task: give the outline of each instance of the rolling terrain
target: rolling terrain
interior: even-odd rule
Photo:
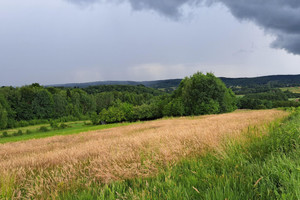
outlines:
[[[268,129],[266,125],[275,120],[281,119],[289,114],[287,112],[275,110],[265,110],[261,111],[238,111],[233,113],[217,115],[208,115],[196,117],[186,117],[171,119],[166,119],[134,124],[127,126],[103,130],[86,132],[74,135],[52,137],[4,144],[0,145],[0,157],[1,197],[9,199],[54,199],[59,197],[62,193],[73,192],[78,189],[91,188],[116,181],[142,177],[151,177],[156,175],[165,167],[174,165],[180,160],[202,155],[210,149],[221,151],[223,142],[230,138],[242,139],[243,133],[253,126],[256,134],[265,133]]]
[[[300,75],[272,75],[268,76],[255,77],[243,78],[235,78],[219,77],[225,83],[227,87],[245,86],[258,85],[263,85],[272,84],[276,86],[288,87],[293,86],[300,86]],[[166,80],[144,81],[102,81],[82,83],[78,83],[58,84],[50,85],[48,86],[63,87],[74,87],[85,88],[90,86],[105,85],[142,85],[153,88],[157,89],[166,88],[177,88],[182,79],[168,79]]]

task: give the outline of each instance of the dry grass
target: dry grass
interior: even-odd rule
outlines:
[[[265,110],[263,111],[248,111],[217,115],[159,120],[105,130],[82,133],[77,135],[61,136],[4,144],[0,145],[0,191],[7,196],[12,195],[16,198],[33,198],[37,199],[54,198],[59,191],[71,189],[79,185],[88,186],[94,183],[106,183],[113,180],[135,177],[148,176],[158,172],[160,166],[172,163],[183,157],[200,154],[207,148],[217,148],[225,137],[237,137],[251,125],[260,126],[262,131],[265,124],[279,118],[286,116],[286,112],[274,110]],[[13,190],[6,185],[13,185]]]

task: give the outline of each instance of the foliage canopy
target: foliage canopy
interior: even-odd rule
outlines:
[[[174,96],[181,99],[184,110],[184,115],[191,115],[212,114],[228,112],[232,111],[236,109],[236,105],[235,96],[231,89],[228,89],[222,81],[211,73],[204,74],[200,72],[198,72],[193,75],[182,80],[178,88],[175,92]]]

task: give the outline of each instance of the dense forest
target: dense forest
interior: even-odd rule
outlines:
[[[250,93],[245,95],[241,98],[239,99],[238,103],[238,107],[242,109],[266,109],[282,107],[296,107],[300,106],[299,100],[300,96],[300,93],[293,93],[289,91],[283,91],[279,89],[271,89],[265,92],[255,93]]]
[[[134,86],[126,85],[109,85],[91,86],[84,88],[44,87],[36,83],[26,86],[14,88],[15,87],[4,87],[0,88],[0,129],[17,127],[49,122],[51,120],[62,121],[60,122],[88,119],[92,119],[93,124],[155,119],[167,116],[181,116],[205,114],[220,113],[233,111],[236,107],[236,101],[234,93],[229,89],[227,89],[224,83],[213,75],[209,73],[205,75],[201,73],[197,73],[182,80],[178,88],[171,94],[141,85]]]
[[[63,121],[68,121],[84,119],[89,119],[93,112],[99,112],[121,102],[125,102],[133,106],[138,106],[149,103],[154,97],[163,96],[163,93],[157,90],[151,88],[147,88],[143,86],[96,86],[83,89],[73,88],[65,88],[43,87],[36,83],[31,85],[25,86],[19,88],[9,87],[4,87],[0,88],[0,128],[10,128],[35,124],[45,122],[50,119],[57,119]]]
[[[35,83],[30,85],[19,87],[4,87],[0,88],[0,129],[12,128],[43,123],[48,123],[53,120],[61,122],[80,120],[91,120],[93,124],[98,124],[128,121],[147,120],[155,119],[167,116],[183,116],[209,114],[221,113],[233,111],[237,108],[246,109],[266,109],[280,107],[295,107],[300,106],[299,102],[300,94],[287,91],[283,91],[277,88],[269,82],[265,85],[256,84],[238,87],[227,87],[221,79],[216,77],[211,73],[204,74],[199,72],[191,76],[181,80],[179,85],[175,87],[173,92],[166,90],[157,89],[140,85],[98,85],[79,88],[44,86]],[[153,86],[158,87],[162,86],[169,87],[179,79],[161,82],[151,82]],[[237,98],[234,94],[241,95]]]
[[[221,79],[226,85],[230,87],[233,86],[238,86],[243,87],[259,85],[268,85],[272,87],[283,87],[300,86],[300,75],[273,75],[271,76],[265,76],[249,78],[229,78],[221,77]]]

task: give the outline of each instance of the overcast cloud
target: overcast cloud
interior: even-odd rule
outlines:
[[[176,20],[182,15],[182,8],[184,5],[197,6],[205,4],[209,6],[214,3],[222,3],[227,6],[235,17],[239,19],[252,21],[269,32],[276,36],[276,40],[272,43],[272,47],[285,49],[289,52],[296,54],[300,54],[300,0],[273,0],[269,1],[263,0],[150,0],[128,0],[128,1],[134,10],[147,10],[147,9],[156,11],[161,14]],[[67,0],[69,1],[83,5],[97,2],[97,0]],[[115,0],[115,2],[124,2],[119,0]]]
[[[169,0],[12,0],[0,0],[0,85],[22,85],[37,82],[44,84],[97,81],[102,80],[149,80],[175,78],[182,78],[198,71],[213,72],[218,76],[236,77],[255,76],[279,74],[300,74],[300,1],[274,0]]]
[[[278,48],[282,48],[292,53],[296,54],[300,54],[300,0],[273,0],[269,1],[263,0],[219,0],[222,2],[229,8],[232,14],[236,17],[240,19],[247,19],[253,21],[257,24],[262,27],[267,31],[275,35],[276,39],[272,44],[272,46]]]

